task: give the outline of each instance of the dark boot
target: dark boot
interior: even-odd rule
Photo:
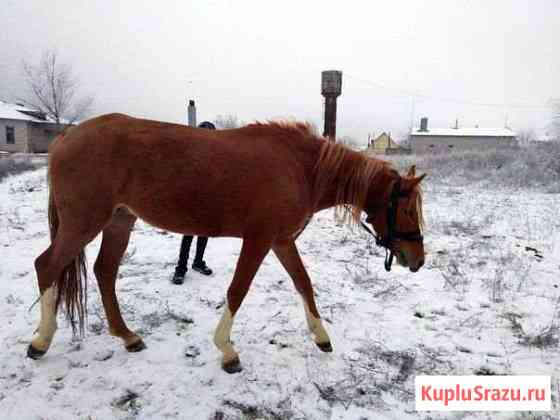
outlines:
[[[206,265],[205,261],[195,261],[192,266],[192,269],[204,275],[208,276],[212,274],[212,270]]]
[[[172,279],[172,283],[179,285],[183,284],[184,283],[184,279],[187,271],[186,267],[185,269],[176,268]]]

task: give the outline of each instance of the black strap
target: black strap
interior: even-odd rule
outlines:
[[[381,246],[385,248],[386,255],[385,256],[384,266],[387,272],[391,270],[392,263],[394,255],[389,243],[387,242],[386,238],[383,238],[375,234],[364,222],[360,221],[361,226],[369,233],[375,238],[376,244],[377,246]]]
[[[423,241],[423,237],[420,230],[409,232],[399,232],[396,228],[396,222],[398,206],[398,198],[403,195],[400,188],[401,186],[401,179],[399,178],[395,183],[392,190],[389,205],[387,211],[387,236],[383,237],[374,233],[366,224],[360,221],[361,226],[374,237],[377,245],[385,248],[386,254],[384,264],[385,270],[390,272],[394,256],[393,249],[393,244],[395,239],[409,241]]]

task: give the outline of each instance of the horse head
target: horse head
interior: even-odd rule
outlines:
[[[384,195],[389,198],[380,202],[377,195],[369,194],[364,210],[367,215],[366,222],[372,225],[376,233],[377,244],[386,248],[388,253],[385,263],[385,267],[389,272],[394,254],[397,259],[397,263],[404,267],[408,267],[412,272],[416,272],[424,265],[425,257],[422,230],[424,224],[422,210],[422,193],[419,185],[426,174],[416,177],[414,165],[405,176],[398,176],[394,181],[387,185],[388,190]]]

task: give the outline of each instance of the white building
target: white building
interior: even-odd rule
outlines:
[[[0,100],[0,151],[9,152],[47,152],[49,145],[63,126],[57,124],[43,113],[34,109],[22,105],[5,102]]]
[[[504,147],[511,147],[516,145],[516,135],[511,129],[507,128],[428,128],[428,118],[421,118],[421,128],[412,130],[410,137],[410,145],[413,153],[418,153],[447,152],[455,150],[464,150],[468,149],[481,150],[489,148]]]

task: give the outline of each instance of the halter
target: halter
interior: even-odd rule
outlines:
[[[398,199],[407,195],[407,194],[401,192],[401,183],[400,178],[394,184],[391,194],[389,205],[387,211],[387,235],[384,237],[380,235],[376,235],[364,222],[360,221],[362,227],[375,238],[377,246],[385,247],[386,253],[384,264],[386,271],[390,271],[394,255],[393,250],[394,240],[401,240],[419,242],[423,242],[423,236],[419,229],[409,232],[401,232],[396,229],[396,222],[398,206]]]

